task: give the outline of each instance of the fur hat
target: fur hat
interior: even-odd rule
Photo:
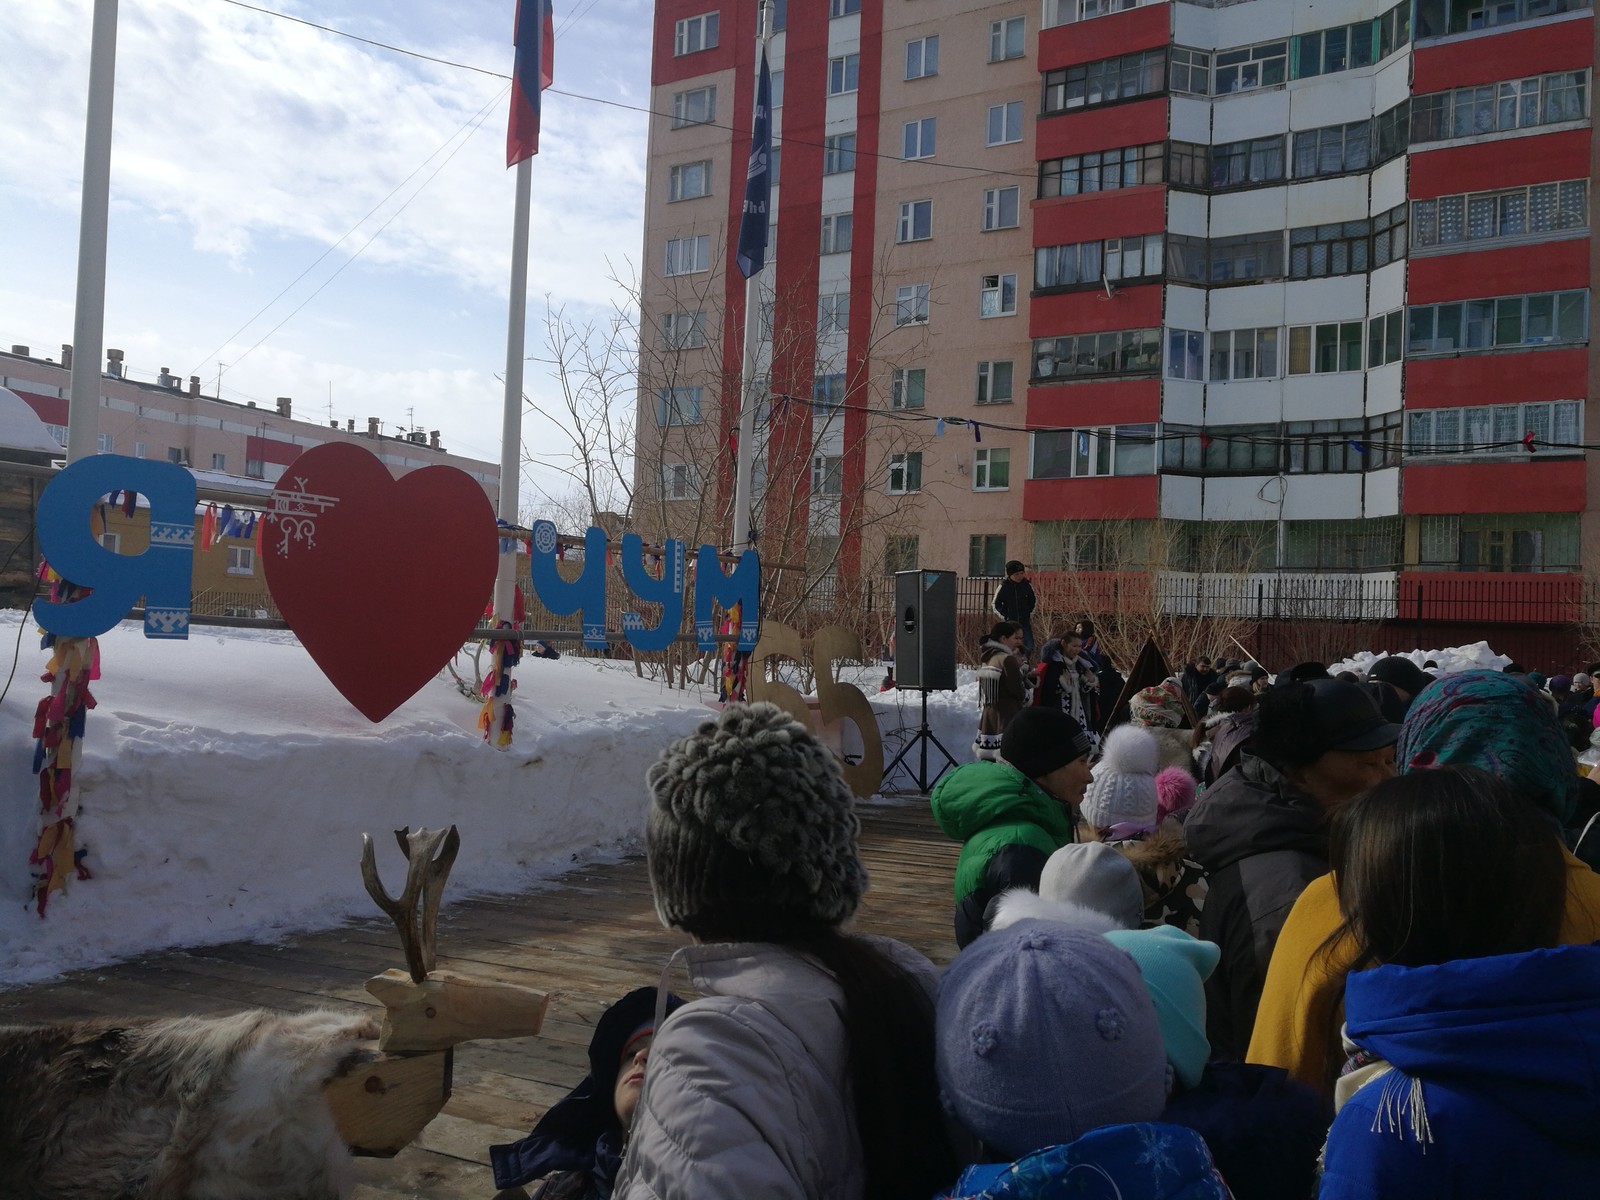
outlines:
[[[1180,767],[1167,767],[1158,772],[1155,778],[1157,797],[1156,823],[1161,823],[1174,814],[1181,814],[1194,804],[1196,797],[1196,782],[1192,774]]]
[[[1159,767],[1159,744],[1147,729],[1133,725],[1121,725],[1110,731],[1105,740],[1103,756],[1095,768],[1082,802],[1082,813],[1085,820],[1096,827],[1105,828],[1120,824],[1147,826],[1155,824],[1158,803],[1155,776]]]
[[[852,916],[867,885],[867,874],[858,856],[859,825],[852,793],[843,780],[833,755],[801,724],[774,704],[729,705],[720,715],[668,747],[647,774],[650,803],[646,827],[648,865],[658,913],[663,923],[709,939],[732,940],[763,937],[786,930],[837,926]]]
[[[1146,687],[1135,694],[1129,701],[1130,718],[1139,725],[1178,728],[1184,723],[1185,715],[1180,695],[1167,684]]]
[[[1196,1086],[1210,1057],[1210,1045],[1206,1035],[1207,1008],[1204,984],[1219,963],[1221,951],[1215,943],[1200,940],[1171,925],[1160,925],[1150,929],[1109,931],[1104,936],[1134,957],[1155,1006],[1167,1058],[1185,1089]]]
[[[1132,958],[1100,935],[1046,921],[1025,920],[1006,929],[985,934],[962,951],[946,971],[939,987],[936,1020],[936,1062],[943,1103],[956,1120],[991,1147],[1011,1160],[1040,1149],[1066,1143],[1102,1126],[1157,1120],[1167,1096],[1167,1066],[1155,1007]]]
[[[1024,920],[1042,920],[1053,921],[1089,932],[1104,933],[1127,927],[1105,912],[1077,903],[1049,899],[1024,887],[1017,887],[1004,892],[995,900],[988,926],[989,931],[1003,930]]]
[[[1007,725],[1002,735],[1000,753],[1003,759],[1031,779],[1038,779],[1090,752],[1092,744],[1079,723],[1069,714],[1053,706],[1030,706],[1022,709]]]
[[[1050,856],[1041,872],[1038,893],[1045,900],[1075,905],[1105,914],[1119,928],[1137,929],[1142,922],[1145,907],[1144,892],[1137,872],[1130,860],[1111,846],[1098,842],[1081,842],[1061,847]]]

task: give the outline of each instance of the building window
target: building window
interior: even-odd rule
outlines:
[[[713,12],[683,19],[676,22],[675,30],[674,55],[681,56],[716,47],[718,42],[719,13]]]
[[[783,106],[785,74],[783,70],[770,71],[770,107],[775,110]]]
[[[982,228],[984,232],[1019,227],[1019,186],[985,189]]]
[[[1030,479],[1048,479],[1148,475],[1155,472],[1156,427],[1151,424],[1076,430],[1040,431],[1032,434],[1032,460]]]
[[[1210,187],[1218,190],[1281,181],[1285,178],[1285,135],[1266,137],[1215,145],[1210,150]]]
[[[1159,277],[1162,273],[1163,257],[1163,238],[1159,233],[1050,247],[1041,247],[1035,251],[1035,290],[1081,286],[1095,286],[1107,282]]]
[[[142,441],[136,441],[134,448],[134,457],[142,459],[146,457],[147,451],[147,444]]]
[[[1017,278],[1015,272],[982,276],[980,288],[980,307],[979,316],[983,318],[1013,315],[1017,312]]]
[[[1285,468],[1289,474],[1356,473],[1398,465],[1399,456],[1395,448],[1400,438],[1400,413],[1393,412],[1366,418],[1288,422],[1283,425]]]
[[[1515,241],[1568,230],[1585,230],[1588,226],[1588,180],[1570,180],[1502,190],[1441,197],[1437,199],[1412,202],[1413,236],[1417,247],[1449,246],[1469,242]]]
[[[214,471],[226,471],[226,453],[212,453],[211,469]]]
[[[265,477],[265,464],[263,459],[247,458],[245,473],[247,477],[261,479]]]
[[[711,163],[709,159],[671,166],[669,174],[669,201],[673,202],[706,196],[710,194],[710,183]]]
[[[1323,572],[1356,572],[1394,569],[1402,563],[1402,529],[1399,521],[1357,520],[1321,520],[1287,521],[1283,523],[1282,567],[1288,570]]]
[[[188,461],[188,455],[186,450],[181,447],[168,447],[167,454],[167,462],[179,465],[187,465]]]
[[[972,535],[969,540],[968,576],[1002,577],[1007,560],[1005,535]]]
[[[986,145],[991,147],[999,145],[1015,143],[1022,140],[1023,118],[1021,101],[1011,101],[1004,104],[989,106],[987,112],[987,124]]]
[[[895,313],[895,325],[900,326],[925,323],[929,320],[930,285],[924,283],[897,287]]]
[[[1372,165],[1371,120],[1328,126],[1295,133],[1293,145],[1293,174],[1296,179],[1301,179],[1367,169]]]
[[[704,311],[669,313],[662,316],[660,345],[663,350],[676,351],[701,348],[705,345]]]
[[[1587,116],[1587,72],[1582,70],[1556,73],[1418,96],[1411,100],[1411,141],[1413,145],[1583,119]]]
[[[1166,362],[1166,374],[1169,379],[1179,380],[1200,381],[1204,379],[1204,361],[1203,357],[1204,333],[1200,331],[1177,329],[1169,329],[1167,333]]]
[[[112,553],[120,553],[121,534],[114,532],[104,532],[99,535],[99,545]]]
[[[861,0],[830,0],[830,8],[829,12],[830,20],[853,14],[858,14],[861,9]]]
[[[1312,278],[1363,272],[1378,268],[1406,254],[1407,207],[1400,205],[1374,218],[1291,229],[1289,233],[1289,278]]]
[[[1591,6],[1590,0],[1498,0],[1490,4],[1482,0],[1419,0],[1417,11],[1417,38],[1427,38],[1497,27],[1550,16],[1565,12],[1588,10]]]
[[[253,546],[227,546],[226,551],[227,558],[226,575],[245,576],[253,575],[255,554]]]
[[[900,243],[931,239],[931,200],[918,200],[900,203],[896,240]]]
[[[657,390],[657,424],[661,427],[695,425],[701,422],[701,403],[703,390],[700,385],[664,387]]]
[[[716,86],[708,86],[677,93],[673,96],[673,107],[672,128],[678,128],[712,122],[715,118]]]
[[[63,446],[65,446],[67,439],[67,426],[47,423],[45,427],[48,434],[57,442]]]
[[[1161,362],[1161,330],[1148,329],[1076,334],[1035,340],[1033,351],[1033,378],[1040,382],[1065,380],[1078,377],[1118,374],[1150,374],[1159,370]]]
[[[667,240],[664,272],[667,277],[702,272],[709,269],[709,234]]]
[[[989,28],[989,62],[996,62],[1020,58],[1025,54],[1025,17],[1017,16],[1001,20],[991,22]]]
[[[889,460],[889,473],[887,490],[891,494],[905,494],[919,492],[921,488],[922,456],[920,452],[891,453]]]
[[[1196,281],[1216,284],[1282,278],[1284,239],[1280,231],[1204,240],[1170,236],[1166,240],[1167,271],[1171,277],[1187,280],[1198,265],[1201,273]]]
[[[1464,301],[1410,307],[1407,311],[1407,356],[1500,348],[1534,347],[1539,345],[1580,343],[1588,341],[1588,290],[1571,291]]]
[[[99,433],[97,436],[97,453],[106,454],[110,454],[115,453],[115,442],[114,435],[107,433]]]
[[[1287,73],[1288,42],[1276,41],[1243,48],[1215,52],[1213,56],[1212,84],[1214,94],[1218,96],[1284,84]]]
[[[844,404],[846,391],[846,378],[843,373],[833,372],[814,376],[812,400],[815,405],[826,408],[836,408]]]
[[[1390,313],[1370,318],[1368,322],[1368,343],[1367,366],[1373,368],[1399,361],[1403,354],[1403,310],[1397,310]]]
[[[1160,143],[1108,150],[1041,161],[1038,194],[1041,198],[1075,195],[1162,182],[1165,147]]]
[[[1523,437],[1533,434],[1533,455],[1573,455],[1582,453],[1582,400],[1566,400],[1406,411],[1406,456],[1527,458],[1529,452]]]
[[[930,117],[905,123],[903,127],[903,158],[909,160],[931,157],[936,153],[936,118]]]
[[[1275,327],[1214,332],[1210,336],[1209,379],[1214,382],[1277,378],[1279,373],[1279,330]]]
[[[1419,519],[1420,544],[1419,567],[1433,570],[1517,572],[1570,571],[1579,570],[1578,513],[1517,513],[1513,514],[1476,514],[1456,516],[1424,516]]]
[[[1293,38],[1292,79],[1309,78],[1369,66],[1410,42],[1410,0],[1404,2],[1377,18],[1300,35]]]
[[[917,535],[901,535],[888,537],[885,542],[884,555],[884,572],[888,574],[918,569],[919,557],[919,539]]]
[[[1211,91],[1211,78],[1212,56],[1210,52],[1185,47],[1173,46],[1170,51],[1170,87],[1173,92],[1201,96],[1209,95]]]
[[[1009,448],[979,448],[974,451],[972,474],[972,486],[974,491],[1001,491],[1009,489]]]
[[[926,370],[922,368],[897,368],[891,372],[891,404],[893,409],[920,409],[924,407]]]
[[[843,134],[827,135],[824,139],[823,174],[828,175],[847,172],[855,170],[856,134],[852,132]]]
[[[839,95],[857,91],[859,83],[859,53],[830,58],[828,68],[828,95]]]
[[[975,402],[979,404],[993,404],[1010,403],[1013,398],[1013,365],[1011,361],[986,360],[978,362],[976,373],[976,391]]]
[[[1362,370],[1363,365],[1363,321],[1352,321],[1290,327],[1288,331],[1288,353],[1287,374],[1298,375]]]
[[[922,38],[910,40],[906,44],[905,69],[905,79],[909,80],[937,75],[938,71],[939,35],[931,35]]]
[[[850,307],[850,293],[846,291],[819,294],[817,336],[821,338],[846,335],[848,330]]]
[[[834,455],[815,455],[812,461],[811,488],[813,495],[828,498],[836,498],[842,495],[843,488],[842,467],[842,456]]]
[[[1167,70],[1167,52],[1159,48],[1044,72],[1042,113],[1048,114],[1096,106],[1139,96],[1158,94],[1166,90]]]
[[[698,472],[692,464],[676,463],[662,463],[662,495],[665,500],[678,501],[697,499],[699,493],[699,483]]]
[[[853,213],[843,213],[822,215],[820,253],[824,255],[850,252],[852,239]]]

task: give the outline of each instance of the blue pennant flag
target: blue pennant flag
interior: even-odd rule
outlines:
[[[770,76],[765,47],[763,46],[758,75],[743,211],[739,232],[736,261],[743,275],[748,279],[763,269],[767,253],[771,182],[770,168],[771,148],[770,123]]]

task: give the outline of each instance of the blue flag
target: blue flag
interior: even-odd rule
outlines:
[[[746,279],[764,269],[767,251],[771,185],[770,164],[771,151],[770,122],[770,77],[765,48],[763,46],[759,69],[743,211],[740,225],[736,261]]]

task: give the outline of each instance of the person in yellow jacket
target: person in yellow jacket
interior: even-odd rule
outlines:
[[[1475,766],[1495,774],[1534,799],[1564,827],[1570,823],[1577,803],[1578,773],[1561,728],[1540,694],[1518,678],[1484,670],[1452,675],[1428,686],[1416,699],[1404,723],[1396,755],[1400,773],[1446,766]],[[1279,1067],[1330,1094],[1344,1057],[1338,1038],[1345,978],[1356,952],[1352,939],[1334,940],[1342,920],[1332,874],[1312,880],[1292,908],[1273,949],[1246,1061]],[[1600,941],[1600,875],[1566,852],[1567,886],[1560,938],[1565,945]]]

